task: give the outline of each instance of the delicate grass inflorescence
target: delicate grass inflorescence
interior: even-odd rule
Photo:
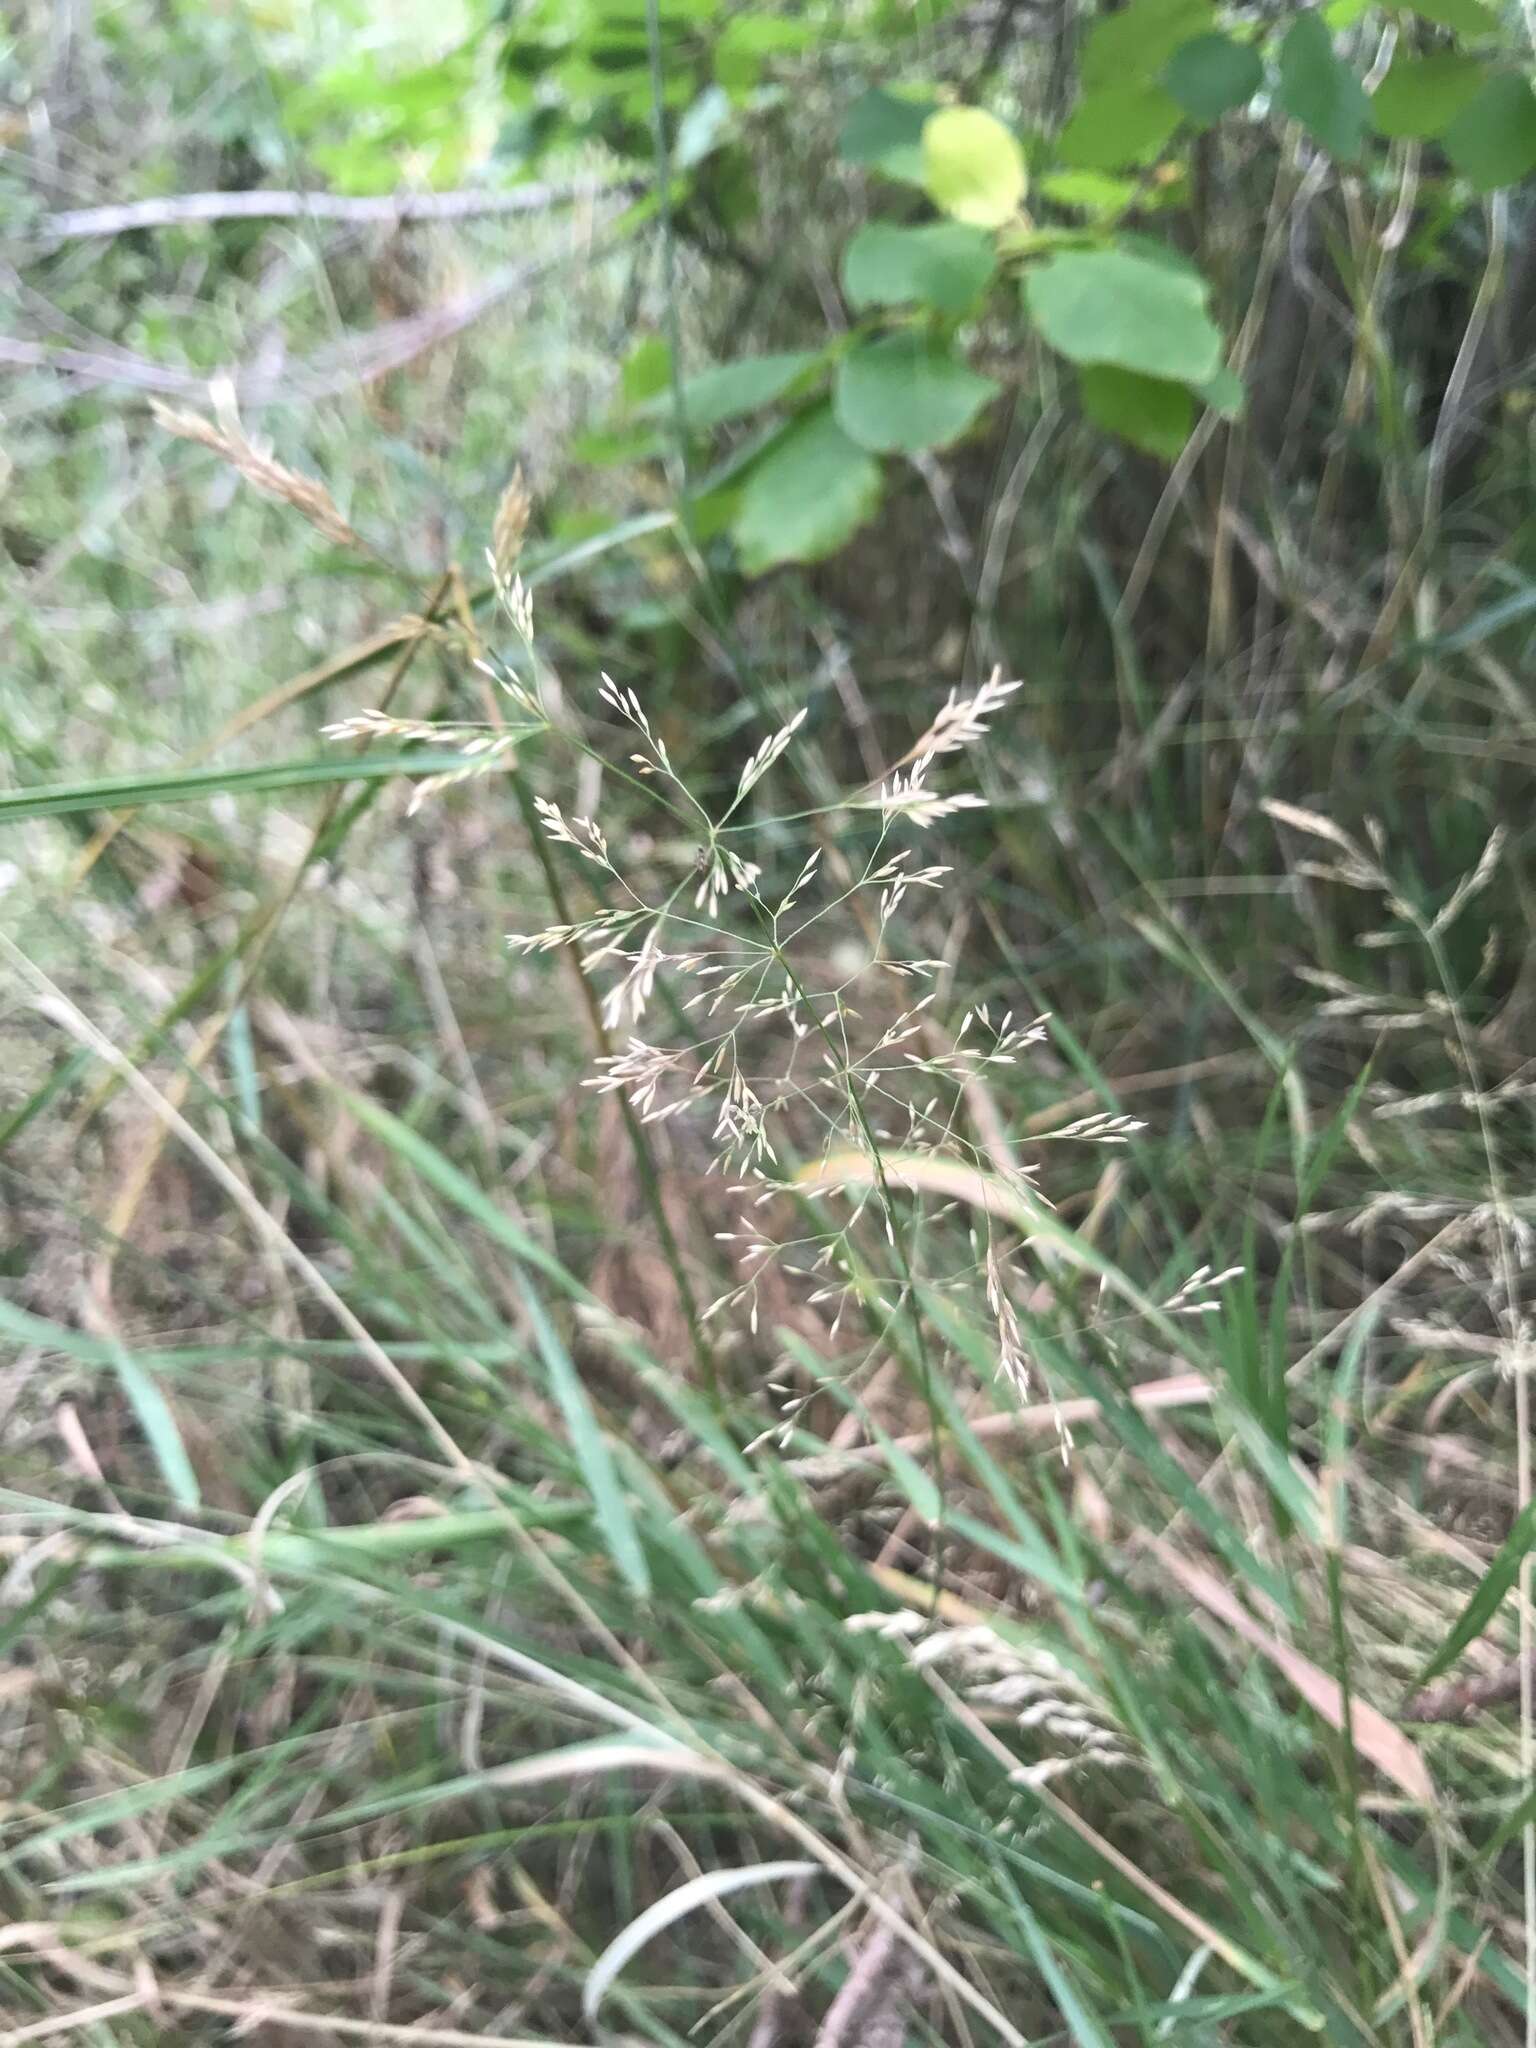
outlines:
[[[923,862],[899,838],[986,803],[974,790],[944,794],[929,785],[939,763],[982,746],[1023,685],[996,672],[972,692],[951,691],[902,758],[863,789],[783,815],[747,802],[791,754],[810,716],[804,704],[756,745],[718,806],[690,785],[636,691],[603,675],[596,704],[629,738],[625,766],[659,823],[625,813],[626,844],[545,794],[530,798],[537,832],[584,863],[608,901],[585,916],[507,937],[515,956],[574,949],[620,1049],[600,1053],[586,1087],[623,1097],[645,1128],[684,1121],[708,1138],[709,1168],[745,1206],[734,1228],[715,1230],[736,1277],[700,1310],[703,1323],[739,1317],[756,1338],[764,1283],[771,1270],[798,1283],[803,1309],[834,1347],[851,1307],[877,1356],[893,1319],[906,1321],[924,1350],[919,1287],[964,1288],[966,1270],[925,1269],[921,1215],[896,1197],[944,1186],[946,1163],[977,1170],[986,1156],[967,1128],[966,1092],[1047,1042],[1049,1019],[993,1018],[988,1003],[967,1007],[954,1032],[934,1042],[936,985],[911,1002],[902,986],[937,982],[945,964],[906,948],[908,894],[938,895],[953,879],[949,864]],[[519,471],[500,501],[487,561],[514,652],[471,645],[462,650],[513,706],[519,724],[490,732],[451,720],[425,723],[367,711],[324,728],[331,739],[384,737],[452,746],[471,762],[414,788],[410,813],[441,789],[512,763],[524,742],[543,739],[558,758],[574,744],[587,767],[608,767],[599,741],[587,739],[568,696],[558,720],[543,712],[531,598],[516,569],[533,508]],[[997,1243],[1002,1216],[982,1204],[981,1294],[993,1319],[999,1378],[1025,1399],[1032,1379],[1010,1290],[1033,1241],[1027,1221],[1009,1253]],[[1144,1126],[1138,1118],[1101,1111],[1060,1125],[1050,1140],[1117,1147]],[[1215,1313],[1217,1289],[1243,1271],[1205,1266],[1166,1305],[1171,1314]],[[1036,1171],[1009,1160],[1000,1170],[1007,1198],[1023,1218],[1050,1210]],[[758,1440],[788,1445],[805,1394],[783,1396],[779,1427]],[[676,1025],[670,1043],[655,1042],[642,1027],[662,1002]],[[827,1174],[828,1162],[851,1153],[866,1164],[848,1175]],[[864,1223],[873,1218],[884,1241],[885,1267]],[[847,1220],[820,1222],[845,1197]],[[787,1236],[789,1219],[818,1226]]]

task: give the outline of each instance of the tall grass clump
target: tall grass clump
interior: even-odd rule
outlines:
[[[1530,96],[1518,24],[1476,4],[1277,13],[1148,0],[1106,10],[528,5],[352,18],[124,7],[22,11],[0,182],[21,252],[7,277],[0,893],[0,2041],[477,2043],[1009,2048],[1532,2048],[1536,2041],[1536,1666],[1531,1627],[1532,1066],[1529,414],[1519,377],[1531,297]]]
[[[204,1306],[157,1330],[151,1258],[90,1226],[97,1274],[78,1318],[44,1299],[2,1310],[24,1371],[6,1505],[11,1928],[0,1957],[17,2043],[78,2024],[137,2041],[256,2028],[428,2042],[587,2039],[611,2023],[647,2037],[1133,2041],[1515,2041],[1524,2007],[1519,1732],[1487,1705],[1520,1651],[1505,1602],[1529,1538],[1527,1513],[1501,1545],[1445,1516],[1425,1439],[1471,1385],[1459,1368],[1390,1373],[1390,1346],[1432,1328],[1431,1360],[1477,1344],[1436,1305],[1445,1275],[1490,1305],[1490,1366],[1527,1399],[1519,1278],[1529,1231],[1494,1125],[1521,1096],[1484,1075],[1453,950],[1503,857],[1499,838],[1438,909],[1389,878],[1390,850],[1296,804],[1270,803],[1307,885],[1375,894],[1389,918],[1361,959],[1416,946],[1440,987],[1394,998],[1325,969],[1314,1031],[1366,1017],[1385,1049],[1334,1107],[1177,918],[1139,912],[1150,955],[1223,1001],[1259,1058],[1251,1133],[1196,1129],[1241,1162],[1246,1200],[1198,1204],[1152,1118],[1126,1108],[1089,1051],[1093,1020],[1050,1016],[1027,967],[981,970],[949,941],[971,906],[988,816],[974,781],[1029,695],[1000,673],[885,722],[882,758],[860,759],[837,691],[765,688],[758,730],[689,731],[632,683],[572,681],[536,631],[530,500],[519,482],[503,497],[491,544],[494,629],[451,577],[395,643],[438,664],[436,711],[394,710],[394,690],[328,724],[335,786],[318,828],[334,867],[370,758],[412,784],[396,829],[435,836],[509,805],[516,876],[497,1023],[540,1086],[547,1126],[489,1101],[448,1008],[431,1057],[376,1076],[294,1007],[236,980],[252,1050],[225,1088],[193,1040],[113,1043],[56,975],[7,944],[15,985],[67,1049],[72,1086],[122,1089],[231,1234],[194,1273]],[[1447,1110],[1483,1132],[1485,1191],[1438,1209],[1410,1203],[1389,1153],[1399,1131]],[[1325,1188],[1374,1228],[1432,1217],[1428,1243],[1341,1313],[1327,1313],[1337,1255]],[[1388,1065],[1409,1014],[1463,1064],[1462,1089],[1410,1099]],[[1465,1652],[1488,1673],[1448,1711],[1432,1684]]]

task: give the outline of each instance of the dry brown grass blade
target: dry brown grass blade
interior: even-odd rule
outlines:
[[[868,1936],[851,1963],[848,1974],[826,2014],[816,2037],[815,2048],[898,2048],[905,2035],[903,2013],[909,1997],[906,1979],[907,1959],[890,1927],[879,1926]]]
[[[1260,1055],[1246,1050],[1212,1055],[1168,1068],[1119,1077],[1107,1077],[1106,1086],[1114,1103],[1132,1094],[1157,1092],[1187,1085],[1190,1081],[1227,1073],[1235,1074],[1251,1071],[1263,1063]],[[1089,1087],[1029,1116],[1022,1128],[1028,1136],[1043,1135],[1087,1113],[1104,1108],[1106,1096],[1100,1091]]]
[[[870,1153],[852,1150],[836,1152],[799,1170],[795,1183],[806,1189],[864,1186],[880,1183],[904,1191],[929,1193],[967,1203],[1027,1234],[1039,1228],[1044,1212],[1004,1179],[958,1160],[897,1152],[883,1153],[877,1161]]]
[[[1103,1405],[1093,1397],[1080,1397],[1056,1403],[1044,1402],[1009,1411],[990,1414],[969,1421],[970,1431],[980,1439],[1025,1435],[1056,1436],[1063,1425],[1074,1427],[1102,1419]],[[1209,1404],[1213,1397],[1212,1385],[1201,1374],[1187,1373],[1148,1382],[1132,1390],[1129,1399],[1144,1414]],[[845,1469],[849,1463],[879,1463],[886,1455],[883,1445],[854,1443],[793,1461],[789,1469],[806,1478]],[[921,1431],[895,1437],[896,1448],[917,1454],[931,1448],[938,1439],[933,1431]],[[939,1438],[952,1443],[948,1432],[939,1432]]]
[[[1346,1703],[1341,1686],[1305,1656],[1267,1631],[1211,1572],[1185,1558],[1174,1546],[1154,1535],[1144,1533],[1140,1542],[1164,1570],[1192,1599],[1275,1666],[1320,1716],[1342,1734],[1347,1731],[1356,1750],[1418,1803],[1433,1808],[1437,1802],[1435,1787],[1423,1758],[1413,1743],[1378,1709],[1356,1698]]]
[[[1519,1699],[1524,1660],[1513,1656],[1492,1671],[1473,1678],[1454,1681],[1419,1692],[1410,1699],[1402,1711],[1404,1719],[1421,1723],[1470,1721],[1488,1708]]]

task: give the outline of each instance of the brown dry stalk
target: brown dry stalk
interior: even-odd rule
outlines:
[[[390,227],[417,221],[455,221],[485,216],[535,212],[600,196],[608,189],[627,191],[630,185],[583,180],[566,184],[526,184],[502,191],[399,192],[391,195],[357,196],[314,191],[270,190],[188,193],[45,214],[36,232],[38,240],[90,238],[232,219],[286,219],[338,221],[352,225],[375,224]]]
[[[1419,1723],[1467,1721],[1485,1709],[1519,1699],[1523,1672],[1528,1663],[1536,1667],[1536,1661],[1512,1657],[1484,1676],[1453,1681],[1420,1691],[1407,1702],[1402,1711],[1402,1719]]]
[[[903,2010],[909,1996],[907,1976],[911,1961],[889,1925],[876,1926],[859,1950],[817,2033],[815,2048],[897,2048],[903,2036]]]
[[[1106,1077],[1104,1089],[1087,1088],[1027,1117],[1021,1128],[1029,1137],[1043,1134],[1088,1112],[1104,1107],[1106,1098],[1117,1103],[1130,1094],[1161,1091],[1187,1085],[1190,1081],[1218,1074],[1246,1072],[1261,1063],[1261,1056],[1248,1050],[1213,1055],[1170,1068],[1126,1076]]]

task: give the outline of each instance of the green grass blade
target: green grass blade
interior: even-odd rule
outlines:
[[[118,1378],[170,1494],[179,1506],[192,1511],[201,1506],[201,1491],[174,1414],[157,1381],[120,1342],[108,1338]]]
[[[267,794],[288,789],[439,774],[475,764],[477,757],[439,749],[420,748],[402,753],[358,758],[339,754],[240,769],[211,767],[157,775],[144,773],[0,792],[0,826],[83,812],[135,809],[156,803],[198,800],[217,795]]]
[[[482,1227],[492,1239],[575,1298],[588,1303],[593,1298],[575,1277],[549,1252],[498,1208],[475,1183],[424,1137],[376,1101],[347,1091],[339,1091],[348,1109],[360,1123],[465,1215]]]
[[[1441,1674],[1486,1627],[1515,1582],[1525,1556],[1536,1542],[1536,1501],[1532,1501],[1518,1515],[1505,1540],[1458,1619],[1420,1673],[1416,1684],[1420,1688]]]
[[[598,1524],[612,1559],[632,1591],[646,1601],[651,1595],[651,1580],[643,1548],[610,1449],[572,1359],[536,1293],[519,1276],[519,1290],[549,1376],[551,1390],[565,1420],[579,1468],[591,1494]]]

